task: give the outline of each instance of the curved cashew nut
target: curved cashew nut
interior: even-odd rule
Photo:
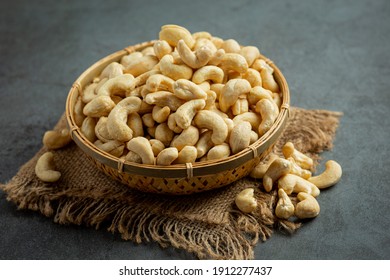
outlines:
[[[291,142],[286,142],[284,146],[282,148],[282,152],[285,158],[287,158],[292,157],[299,166],[304,169],[312,170],[313,166],[314,166],[313,159],[312,159],[301,152],[299,150],[295,149],[294,144]]]
[[[153,104],[162,107],[168,106],[169,107],[171,111],[176,111],[180,106],[184,104],[185,101],[181,99],[176,96],[171,92],[167,91],[156,91],[158,92],[153,92],[146,95],[144,99],[145,102],[149,104]]]
[[[285,174],[285,175],[281,177],[278,181],[278,187],[283,189],[287,194],[303,192],[307,193],[313,196],[313,197],[317,197],[320,193],[320,190],[314,184],[303,178],[297,175],[291,174]]]
[[[164,75],[160,74],[156,74],[149,77],[146,82],[146,89],[151,92],[164,91],[174,92],[173,91],[173,85],[175,81],[172,79]]]
[[[127,125],[129,126],[133,133],[132,135],[133,137],[144,136],[143,123],[141,116],[136,112],[135,112],[128,114]]]
[[[314,184],[320,189],[324,189],[334,185],[339,182],[342,176],[342,170],[341,166],[337,162],[333,160],[330,160],[325,163],[326,170],[321,174],[310,178],[309,177],[308,181]]]
[[[297,194],[297,198],[301,202],[297,203],[295,211],[295,216],[301,219],[312,218],[317,217],[320,212],[320,207],[317,201],[314,197],[309,194],[302,192]]]
[[[209,39],[209,41],[212,37],[212,36],[209,32],[205,31],[198,31],[200,32],[196,32],[192,33],[192,35],[195,40],[201,39],[205,38],[203,39]]]
[[[252,129],[256,131],[258,131],[258,128],[262,120],[260,115],[253,112],[245,112],[245,113],[235,116],[233,119],[234,124],[238,124],[239,123],[245,121],[249,122],[252,126]]]
[[[206,93],[201,87],[194,83],[188,80],[182,79],[180,79],[176,81],[175,82],[173,86],[173,91],[174,95],[181,99],[185,100],[200,99],[204,99],[208,98]]]
[[[113,78],[108,80],[100,87],[98,91],[98,95],[103,96],[110,96],[115,94],[116,93],[123,91],[129,92],[135,88],[134,76],[130,74],[122,74],[124,75],[117,76]]]
[[[159,140],[155,139],[150,139],[149,141],[151,145],[154,155],[154,156],[158,157],[157,156],[161,151],[165,149],[165,145]]]
[[[225,52],[223,49],[218,49],[213,55],[209,61],[207,65],[218,66],[221,62],[226,53]]]
[[[177,50],[183,62],[192,68],[196,69],[206,65],[211,58],[213,54],[211,49],[206,46],[203,46],[198,49],[194,52],[192,52],[185,42],[182,39],[178,41],[177,46]]]
[[[169,54],[163,57],[160,61],[159,66],[160,64],[160,69],[162,73],[163,74],[173,79],[173,80],[184,79],[190,80],[192,76],[193,72],[192,68],[191,68],[185,64],[176,64],[175,65],[173,55]]]
[[[240,73],[245,73],[248,69],[248,64],[245,58],[241,55],[237,53],[225,53],[222,58],[219,66],[225,71],[234,71]]]
[[[107,126],[107,117],[100,117],[95,126],[95,134],[98,139],[103,142],[107,142],[111,140],[113,140],[111,136],[108,131]]]
[[[262,82],[260,72],[257,71],[257,70],[250,68],[246,71],[246,72],[242,74],[242,78],[248,80],[248,81],[251,85],[252,89],[253,88],[257,86],[262,86]]]
[[[247,188],[242,191],[238,194],[237,195],[235,199],[235,203],[239,210],[240,210],[245,213],[250,213],[254,211],[257,207],[257,202],[254,196],[254,189],[252,188]]]
[[[201,110],[205,107],[206,103],[204,99],[195,99],[186,102],[177,109],[175,116],[176,123],[180,128],[184,129],[188,128],[191,124],[192,120],[199,110]]]
[[[145,55],[143,56],[133,60],[127,65],[126,66],[124,70],[124,73],[134,75],[132,76],[136,77],[142,74],[151,70],[157,65],[159,61],[157,57],[153,55]]]
[[[40,156],[35,166],[35,173],[39,179],[43,181],[44,182],[54,182],[58,181],[61,175],[61,173],[60,172],[55,170],[54,161],[54,154],[51,152],[46,152]]]
[[[241,47],[237,41],[233,39],[228,39],[223,42],[221,48],[225,50],[226,53],[239,53],[241,48]]]
[[[84,103],[88,103],[94,98],[97,96],[96,89],[98,85],[99,84],[95,82],[88,85],[84,88],[81,95],[81,99]],[[106,79],[105,80],[106,82]]]
[[[273,185],[278,179],[284,175],[288,174],[290,172],[291,164],[288,160],[281,158],[276,158],[270,165],[265,173],[263,177],[263,183],[264,189],[269,193],[272,189]]]
[[[276,82],[274,77],[271,71],[267,68],[263,68],[260,73],[262,81],[262,85],[264,88],[269,90],[273,92],[280,92],[280,89],[278,83]]]
[[[211,138],[212,142],[217,145],[224,143],[228,135],[228,127],[223,118],[216,113],[212,111],[204,110],[200,110],[195,116],[193,120],[194,120],[194,124],[199,128],[205,128],[209,129],[213,131]]]
[[[250,144],[252,144],[258,140],[259,138],[259,137],[258,133],[252,130],[250,133],[251,134],[250,137]]]
[[[104,143],[99,140],[98,140],[94,142],[94,145],[98,148],[116,157],[121,157],[124,151],[125,146],[124,143],[116,140],[111,140],[107,142]]]
[[[154,138],[161,141],[165,146],[168,146],[171,142],[174,136],[174,132],[168,127],[167,123],[162,123],[158,125],[157,126],[155,132]]]
[[[260,179],[263,178],[264,175],[267,170],[273,161],[280,157],[272,152],[268,157],[265,162],[263,161],[262,161],[257,165],[253,168],[249,175],[251,177],[256,179]]]
[[[238,98],[236,102],[231,107],[233,115],[239,115],[249,111],[249,104],[247,99],[245,98]]]
[[[201,134],[198,141],[195,146],[197,151],[197,158],[200,158],[207,154],[207,153],[214,145],[215,144],[211,141],[211,137],[213,132],[214,131],[208,130]]]
[[[223,88],[219,99],[219,103],[221,111],[226,112],[227,112],[230,107],[235,103],[240,95],[245,95],[250,92],[251,88],[250,84],[247,80],[243,79],[232,79],[227,82]]]
[[[134,85],[135,89],[133,91],[142,86],[146,84],[147,80],[152,76],[159,74],[161,74],[160,70],[152,69],[137,76],[134,80]],[[141,95],[142,95],[142,90],[140,91]],[[145,88],[144,86],[143,90]],[[131,96],[131,93],[130,94]]]
[[[104,68],[99,77],[101,79],[107,78],[109,79],[113,78],[117,76],[123,75],[123,71],[124,69],[123,65],[117,62],[113,62]]]
[[[95,128],[96,126],[96,119],[91,117],[86,117],[84,120],[80,129],[83,135],[92,143],[96,140]]]
[[[258,48],[254,46],[243,46],[239,52],[246,60],[248,64],[248,66],[251,66],[254,62],[255,60],[259,58],[260,54],[260,52]]]
[[[60,131],[56,130],[52,130],[46,131],[43,137],[43,144],[49,149],[58,149],[63,147],[70,143],[72,139],[71,138],[70,131],[67,129],[63,129]]]
[[[178,154],[178,155],[177,159],[173,162],[174,164],[191,163],[195,162],[197,157],[197,149],[193,146],[186,146],[182,148],[182,149]]]
[[[310,178],[312,175],[311,171],[301,168],[295,161],[292,157],[286,159],[291,162],[291,168],[290,173],[301,177],[306,180]]]
[[[76,125],[80,127],[81,126],[83,121],[85,117],[85,115],[83,112],[83,110],[85,106],[84,102],[83,102],[81,97],[79,96],[77,99],[77,100],[74,107],[73,115]]]
[[[155,159],[153,151],[150,143],[149,140],[144,137],[133,137],[127,144],[127,149],[134,152],[140,156],[143,164],[147,164],[154,165],[155,163]]]
[[[142,52],[136,51],[122,57],[120,61],[120,65],[121,63],[125,69],[128,66],[132,65],[134,60],[138,60],[139,58],[143,57],[143,56]]]
[[[110,96],[106,96],[102,95],[103,96],[97,96],[84,106],[83,110],[83,114],[88,117],[97,117],[108,116],[111,111],[115,106],[115,104],[111,98]]]
[[[158,106],[154,106],[152,112],[152,117],[156,122],[161,123],[166,122],[169,116],[171,111],[169,107],[167,106],[162,107]],[[184,105],[183,103],[182,107]]]
[[[127,161],[141,164],[142,162],[142,158],[136,153],[132,151],[130,151],[126,154],[125,159]]]
[[[180,134],[173,138],[173,139],[170,144],[171,147],[175,147],[180,151],[186,146],[193,146],[198,142],[199,138],[199,131],[197,127],[193,126],[189,126],[189,127],[183,130]]]
[[[238,124],[234,126],[230,134],[229,143],[233,154],[235,154],[241,151],[247,147],[249,146],[252,128],[250,123],[245,121],[245,122],[238,123]]]
[[[112,110],[108,116],[107,122],[107,126],[108,132],[113,139],[124,142],[129,141],[133,136],[133,132],[131,128],[127,124],[128,115],[135,112],[139,111],[142,102],[140,98],[136,97],[127,97],[118,103]]]
[[[159,165],[165,165],[163,166],[171,165],[174,161],[174,160],[178,158],[178,152],[177,148],[173,147],[168,147],[170,148],[166,148],[159,153],[156,159],[156,164]]]
[[[254,86],[250,91],[247,97],[248,97],[248,100],[249,104],[254,105],[259,101],[262,99],[268,99],[272,101],[273,100],[273,96],[272,92],[260,86]]]
[[[216,66],[211,65],[207,65],[202,67],[198,69],[193,73],[192,80],[195,84],[200,84],[204,82],[205,81],[211,81],[214,83],[222,83],[224,78],[224,73],[222,69]]]
[[[285,219],[289,219],[293,214],[294,216],[295,209],[294,205],[289,197],[283,189],[278,189],[278,194],[279,198],[275,209],[275,213],[278,218]]]
[[[168,43],[167,41],[163,40],[159,40],[155,42],[153,46],[154,52],[157,57],[159,60],[164,56],[167,54],[169,54],[172,52],[172,48]]]
[[[193,47],[195,43],[195,39],[193,38],[191,33],[185,28],[177,25],[163,25],[159,33],[159,38],[160,40],[164,40],[168,42],[170,46],[175,47],[177,46],[179,40],[182,39],[187,44],[189,48]]]
[[[174,132],[177,133],[181,133],[183,129],[179,126],[178,125],[176,121],[176,113],[171,113],[168,118],[167,123],[168,127]]]
[[[258,128],[259,135],[261,136],[263,135],[271,128],[279,114],[279,111],[273,102],[267,99],[262,99],[256,103],[256,111],[261,115],[262,119],[262,120]]]
[[[230,147],[227,143],[224,143],[216,145],[209,150],[207,154],[207,160],[216,160],[226,158],[230,156],[230,151],[231,153]]]

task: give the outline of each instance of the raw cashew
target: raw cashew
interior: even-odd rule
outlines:
[[[146,82],[146,88],[151,92],[162,91],[166,91],[173,92],[173,85],[175,81],[172,79],[168,77],[161,74],[156,74],[151,76],[150,76]]]
[[[174,95],[183,100],[201,99],[205,99],[207,98],[207,94],[206,93],[201,87],[194,83],[188,80],[183,79],[179,79],[174,83],[173,87],[173,91]]]
[[[151,55],[155,56],[155,54],[153,46],[148,46],[150,47],[147,47],[141,50],[141,52],[144,56],[147,55]]]
[[[251,124],[248,122],[244,121],[244,122],[239,123],[234,126],[230,134],[229,143],[233,154],[235,154],[241,151],[250,145],[250,138],[251,137],[250,133],[252,129]]]
[[[124,69],[123,65],[117,62],[113,62],[104,68],[99,77],[101,79],[107,78],[109,79],[113,78],[117,76],[123,75],[123,69]]]
[[[268,68],[263,68],[260,73],[262,80],[262,85],[264,88],[269,90],[273,92],[280,92],[280,89],[278,83],[276,82],[272,73]]]
[[[107,142],[113,139],[109,133],[108,131],[107,124],[107,117],[100,117],[95,127],[95,134],[98,139],[103,142]]]
[[[235,199],[235,203],[239,210],[240,210],[245,213],[250,213],[254,211],[257,207],[257,202],[254,196],[254,189],[252,188],[246,188],[237,195]]]
[[[292,174],[285,174],[285,175],[281,177],[278,181],[278,187],[283,189],[287,194],[303,192],[310,194],[314,197],[316,197],[320,194],[320,190],[314,184],[299,176]]]
[[[271,91],[267,90],[260,86],[254,86],[250,91],[248,95],[248,101],[250,105],[254,105],[259,101],[262,99],[268,99],[272,101],[273,99],[273,95]]]
[[[84,88],[82,93],[81,95],[81,99],[84,103],[88,103],[97,96],[97,94],[96,89],[98,85],[97,81],[96,83],[92,83],[88,85]],[[105,81],[107,81],[106,78]]]
[[[171,113],[168,118],[167,123],[168,126],[173,132],[177,133],[181,133],[183,129],[179,126],[178,125],[176,122],[176,113]]]
[[[135,137],[140,136],[144,136],[143,123],[142,119],[138,113],[136,112],[134,112],[128,115],[127,124],[129,126],[133,133],[132,136]]]
[[[115,106],[115,104],[112,99],[108,96],[97,96],[97,97],[93,99],[83,107],[83,114],[88,117],[97,117],[108,116],[108,115]]]
[[[141,103],[141,99],[137,97],[127,97],[118,103],[112,110],[108,116],[107,123],[107,128],[110,136],[116,140],[124,142],[129,141],[133,136],[133,132],[131,128],[127,124],[128,115],[132,113],[136,112],[140,109]]]
[[[178,154],[178,156],[176,160],[175,159],[174,164],[191,163],[195,162],[197,157],[197,149],[193,146],[186,146],[182,148],[182,149]]]
[[[153,55],[145,55],[143,56],[133,60],[125,67],[124,72],[124,73],[134,75],[132,76],[136,77],[142,74],[151,70],[156,66],[159,61],[157,57]]]
[[[214,133],[210,130],[207,130],[201,134],[198,141],[195,146],[197,151],[197,158],[200,158],[207,154],[207,153],[214,145],[214,144],[211,140],[212,133]]]
[[[286,142],[284,146],[282,148],[282,152],[285,158],[287,158],[292,157],[299,166],[305,169],[311,170],[313,168],[314,164],[312,159],[299,151],[300,150],[295,149],[294,144],[291,142]]]
[[[160,140],[165,146],[169,146],[174,136],[174,132],[168,127],[167,123],[162,123],[158,125],[157,125],[155,133],[155,139]]]
[[[49,149],[58,149],[63,147],[70,143],[72,139],[71,138],[70,131],[67,129],[62,129],[61,131],[55,130],[46,131],[43,137],[43,144]]]
[[[107,142],[104,143],[99,140],[98,140],[94,142],[94,145],[98,148],[116,157],[121,157],[124,151],[125,146],[124,143],[116,140],[111,140]]]
[[[186,146],[193,146],[198,142],[199,138],[199,132],[198,128],[193,126],[189,126],[189,127],[185,129],[171,141],[170,146],[175,147],[180,151]]]
[[[222,49],[218,49],[213,55],[209,62],[208,61],[208,65],[218,66],[221,62],[225,54],[225,51]]]
[[[195,40],[202,39],[206,39],[210,40],[212,37],[212,36],[209,32],[205,31],[198,31],[200,32],[196,32],[192,33],[192,35]]]
[[[132,65],[134,60],[138,60],[139,58],[143,57],[143,54],[141,52],[137,51],[136,51],[122,57],[120,61],[120,63],[125,69],[128,66]]]
[[[155,126],[155,121],[153,117],[152,113],[148,113],[144,114],[141,118],[143,123],[146,127],[150,128]]]
[[[146,84],[147,80],[151,77],[155,75],[161,74],[160,70],[152,69],[137,76],[134,80],[134,86],[137,88],[142,86]],[[142,87],[142,90],[140,91],[141,97],[145,90],[145,87]],[[146,90],[147,92],[149,91],[147,90]]]
[[[308,179],[310,178],[312,174],[311,171],[301,168],[295,161],[292,157],[286,159],[291,162],[291,168],[290,173],[301,177],[307,180]]]
[[[196,40],[194,47],[193,48],[194,52],[195,51],[203,47],[206,47],[210,49],[213,56],[217,50],[216,46],[214,45],[210,39],[211,38],[199,38],[194,40]]]
[[[146,95],[144,99],[145,102],[149,104],[153,104],[162,107],[168,106],[169,107],[171,111],[176,111],[180,106],[184,104],[185,101],[181,99],[176,96],[171,92],[167,91],[156,91],[158,92],[153,92]]]
[[[248,69],[248,64],[246,60],[242,55],[235,53],[225,53],[222,58],[219,66],[225,71],[232,71],[230,70],[240,73],[245,73]]]
[[[159,123],[161,123],[166,122],[169,116],[171,111],[169,107],[167,106],[162,107],[158,106],[154,106],[152,112],[152,116],[155,121]]]
[[[250,123],[252,127],[253,130],[258,131],[258,128],[261,122],[261,116],[259,116],[259,114],[252,112],[248,112],[241,114],[234,117],[233,120],[234,124],[237,124],[241,122],[246,121]]]
[[[159,40],[155,42],[153,46],[155,54],[159,60],[164,56],[167,54],[169,54],[172,52],[172,48],[168,43],[167,41],[163,40]]]
[[[178,41],[177,46],[177,50],[183,62],[192,68],[195,69],[199,68],[207,64],[208,62],[211,58],[213,54],[211,49],[206,46],[203,46],[198,49],[194,52],[192,52],[192,51],[182,39]]]
[[[256,103],[256,110],[261,116],[262,120],[259,126],[258,131],[260,136],[264,135],[272,126],[274,123],[276,119],[279,114],[279,111],[272,101],[271,101],[267,99],[262,99]]]
[[[76,125],[80,127],[81,126],[83,121],[84,121],[85,115],[83,112],[85,105],[80,96],[79,96],[75,104],[74,108],[73,115]]]
[[[130,151],[126,154],[125,159],[125,160],[130,162],[139,163],[141,164],[142,162],[142,158],[136,153],[132,151]]]
[[[147,164],[154,165],[155,163],[155,159],[153,151],[151,146],[149,140],[144,137],[133,137],[127,144],[127,149],[136,153],[141,157],[142,161],[143,164]]]
[[[195,115],[194,120],[194,124],[199,128],[205,128],[209,129],[213,131],[211,138],[214,144],[219,145],[217,144],[222,144],[226,139],[228,135],[228,129],[227,125],[224,121],[223,118],[216,113],[211,111],[205,110],[201,110]]]
[[[154,155],[154,156],[158,157],[157,156],[161,151],[165,149],[165,145],[159,140],[155,139],[150,139],[149,141],[151,145]]]
[[[178,158],[178,152],[177,148],[173,147],[168,147],[170,148],[166,148],[159,153],[156,159],[156,164],[159,165],[165,165],[163,166],[171,165],[174,161],[174,160]]]
[[[278,218],[285,219],[289,219],[293,214],[294,216],[295,209],[294,205],[289,197],[283,189],[278,189],[278,194],[279,198],[275,209],[275,213]]]
[[[322,174],[309,178],[308,181],[314,184],[320,189],[324,189],[334,185],[341,179],[342,174],[342,170],[341,166],[337,162],[333,160],[330,160],[325,163],[326,168],[324,172]]]
[[[236,102],[231,107],[233,115],[239,115],[249,111],[249,104],[247,99],[245,98],[238,98]]]
[[[301,219],[312,218],[317,217],[320,212],[320,207],[317,201],[314,197],[309,194],[303,192],[299,193],[298,193],[297,197],[300,201],[296,206],[295,212],[295,216]]]
[[[272,74],[273,74],[274,70],[264,59],[259,58],[254,61],[254,63],[250,66],[254,69],[260,72],[264,69],[267,69],[268,72]]]
[[[281,158],[276,158],[270,165],[265,173],[263,177],[263,183],[264,189],[269,193],[272,189],[273,185],[278,179],[284,175],[288,174],[290,172],[291,164],[288,160]]]
[[[192,76],[193,72],[192,68],[184,64],[176,64],[175,65],[173,55],[169,54],[163,57],[160,61],[159,66],[160,64],[160,69],[162,73],[163,74],[169,77],[174,80],[183,79],[185,79],[190,80]]]
[[[44,182],[54,182],[58,181],[61,175],[61,173],[60,172],[55,170],[54,161],[54,154],[51,152],[46,152],[40,156],[35,166],[35,173],[39,179],[43,181]]]
[[[195,39],[193,38],[191,34],[186,28],[176,25],[165,25],[161,27],[161,31],[159,33],[159,38],[160,40],[164,40],[168,42],[170,46],[175,47],[177,46],[179,40],[182,39],[186,43],[188,47],[192,49],[195,43]]]
[[[249,176],[256,179],[260,179],[263,178],[264,175],[273,161],[280,157],[272,152],[268,157],[266,161],[264,163],[263,161],[261,162],[257,165],[254,168],[250,173]]]
[[[246,72],[242,74],[242,78],[248,80],[248,81],[251,85],[252,89],[253,88],[257,86],[262,86],[262,82],[260,73],[256,70],[251,68],[249,68]]]
[[[207,154],[207,160],[216,160],[226,158],[230,156],[230,147],[227,143],[224,143],[216,145],[209,150]]]
[[[259,138],[259,137],[258,133],[252,130],[250,133],[250,144],[252,144],[258,140]]]
[[[236,40],[232,39],[228,39],[223,42],[221,48],[225,50],[226,53],[239,53],[241,48],[239,44]]]
[[[198,69],[193,73],[192,80],[195,84],[200,84],[204,82],[205,81],[211,81],[214,83],[222,83],[224,77],[224,73],[222,69],[216,66],[211,65],[207,65],[202,67]]]
[[[232,79],[227,82],[223,88],[219,99],[219,103],[221,111],[226,112],[227,112],[230,107],[235,103],[240,95],[246,95],[251,89],[250,83],[247,80],[243,79]]]
[[[176,123],[180,128],[185,129],[189,127],[194,117],[198,111],[203,109],[204,108],[206,103],[204,99],[195,99],[186,102],[177,109],[175,116]]]
[[[251,66],[254,62],[260,55],[260,52],[258,48],[254,46],[243,46],[239,52],[246,60],[248,64],[248,66]]]
[[[91,117],[86,117],[83,122],[81,128],[80,128],[83,135],[92,143],[96,140],[95,128],[96,126],[96,119]]]
[[[134,89],[135,87],[134,76],[130,74],[122,74],[124,75],[117,76],[111,79],[110,79],[101,86],[98,91],[98,95],[103,96],[109,96],[114,95],[118,93],[124,92],[128,92]]]

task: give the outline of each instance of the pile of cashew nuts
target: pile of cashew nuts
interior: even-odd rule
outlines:
[[[336,161],[330,160],[325,163],[325,170],[320,174],[316,176],[312,176],[312,171],[314,167],[312,159],[295,148],[292,142],[286,142],[282,149],[283,158],[271,153],[268,157],[267,161],[259,163],[251,172],[249,176],[258,179],[262,179],[263,187],[266,192],[270,192],[276,185],[278,189],[278,201],[275,210],[275,215],[281,219],[288,219],[294,216],[300,219],[313,218],[319,215],[320,209],[319,203],[316,198],[320,194],[320,190],[328,188],[336,184],[341,179],[342,173],[342,168]],[[257,202],[255,197],[253,188],[247,188],[240,192],[236,197],[235,202],[237,206],[242,212],[249,213],[253,212],[257,207]],[[295,195],[299,202],[295,206],[290,197]]]

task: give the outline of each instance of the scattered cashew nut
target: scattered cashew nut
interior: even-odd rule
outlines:
[[[254,196],[254,189],[252,188],[248,188],[243,190],[235,197],[235,203],[239,210],[240,210],[245,213],[250,213],[254,211],[257,207],[257,202]]]
[[[317,201],[314,197],[309,194],[303,192],[299,193],[298,193],[297,197],[300,202],[296,204],[295,212],[295,216],[301,219],[313,218],[317,216],[320,212],[320,207]]]
[[[275,213],[278,218],[284,219],[288,219],[292,216],[294,215],[295,209],[294,205],[289,197],[283,189],[279,189],[278,192],[278,196],[279,198],[275,209]]]
[[[46,131],[43,137],[43,144],[49,149],[58,149],[63,147],[70,143],[72,139],[71,138],[70,131],[67,129],[62,129],[61,131],[55,130]]]
[[[39,179],[43,181],[44,182],[54,182],[58,181],[61,175],[61,173],[60,172],[55,170],[54,161],[54,154],[51,152],[46,152],[40,156],[35,166],[35,173]]]
[[[325,163],[325,167],[326,167],[325,171],[319,175],[309,178],[308,181],[314,184],[320,189],[324,189],[334,185],[339,182],[342,176],[342,170],[341,166],[337,162],[333,160],[330,160]]]

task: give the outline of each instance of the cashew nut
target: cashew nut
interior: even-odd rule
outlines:
[[[233,154],[235,154],[241,151],[247,147],[249,147],[251,134],[250,133],[252,129],[251,124],[248,122],[244,121],[244,122],[239,123],[234,126],[230,134],[229,143]]]
[[[201,99],[205,99],[207,98],[207,94],[206,93],[201,87],[194,83],[188,80],[183,79],[179,79],[174,83],[173,87],[173,91],[174,95],[183,100]]]
[[[143,164],[147,164],[154,165],[155,163],[155,159],[153,151],[150,143],[149,140],[144,137],[133,137],[127,144],[127,149],[136,153],[141,157],[142,161]]]
[[[122,57],[120,61],[120,63],[125,69],[128,66],[132,65],[134,60],[138,60],[139,58],[143,57],[143,54],[141,52],[137,51],[136,51]]]
[[[98,91],[98,95],[103,96],[109,96],[114,95],[118,93],[131,91],[135,87],[134,76],[130,74],[122,74],[124,75],[117,76],[108,80],[100,87]]]
[[[97,96],[97,97],[93,99],[83,107],[83,114],[88,117],[96,117],[107,116],[110,112],[115,106],[115,104],[109,96]]]
[[[207,130],[201,134],[198,141],[195,146],[197,150],[197,158],[200,158],[207,154],[207,153],[214,145],[214,144],[211,140],[212,132],[211,130]]]
[[[98,148],[116,157],[121,157],[124,151],[125,146],[122,142],[115,140],[111,140],[107,142],[104,143],[99,140],[98,140],[94,142],[94,145]]]
[[[180,106],[184,104],[185,101],[181,99],[176,96],[171,92],[167,91],[156,91],[158,92],[153,92],[146,95],[144,99],[145,102],[149,104],[153,104],[162,107],[168,106],[169,107],[171,111],[176,111]]]
[[[314,197],[309,194],[302,192],[297,194],[297,198],[301,202],[297,203],[295,211],[295,216],[301,219],[312,218],[317,217],[320,212],[320,207],[317,201]]]
[[[249,111],[249,104],[247,99],[245,98],[238,98],[236,102],[231,107],[233,115],[239,115]]]
[[[193,126],[189,126],[189,127],[185,129],[178,135],[174,137],[170,144],[170,146],[175,147],[180,151],[186,146],[193,146],[198,142],[199,138],[199,131],[197,127]]]
[[[124,158],[125,158],[126,161],[137,163],[142,163],[142,158],[136,153],[132,151],[129,151]]]
[[[175,116],[176,123],[180,128],[184,129],[188,128],[191,124],[192,120],[199,110],[202,110],[205,106],[206,103],[204,99],[195,99],[186,102],[177,109]]]
[[[117,62],[113,62],[104,68],[99,77],[101,79],[107,78],[109,79],[113,78],[117,76],[123,75],[123,72],[124,66]]]
[[[46,152],[40,156],[35,166],[35,173],[39,179],[43,181],[44,182],[54,182],[58,181],[61,175],[61,173],[60,172],[55,170],[54,161],[54,154],[51,152]]]
[[[146,82],[146,88],[151,92],[162,91],[166,91],[173,92],[173,88],[174,80],[168,77],[161,74],[157,74],[150,76]]]
[[[197,84],[200,84],[205,81],[211,81],[214,83],[223,83],[224,73],[222,69],[216,66],[210,65],[209,65],[201,67],[194,72],[192,77],[192,81]]]
[[[132,136],[135,137],[140,136],[144,136],[143,123],[141,116],[136,112],[134,112],[128,115],[127,124],[129,126],[133,133]]]
[[[302,178],[302,177],[292,174],[285,174],[285,175],[281,177],[278,181],[278,187],[283,189],[287,194],[303,192],[310,194],[314,197],[316,197],[320,194],[320,190],[312,183],[307,180]]]
[[[299,166],[304,169],[312,170],[314,164],[312,159],[301,152],[299,150],[295,149],[294,144],[291,142],[286,142],[284,146],[282,148],[282,152],[285,158],[288,158],[292,157]]]
[[[252,89],[253,88],[257,86],[261,86],[262,84],[261,76],[259,72],[257,70],[250,68],[246,71],[246,72],[242,74],[242,78],[248,80],[248,81],[251,85]]]
[[[81,126],[83,121],[84,121],[85,115],[83,112],[85,105],[80,96],[79,96],[75,104],[74,108],[73,115],[76,125],[80,127]]]
[[[83,135],[92,143],[96,140],[95,128],[96,126],[96,119],[91,117],[86,117],[84,120],[80,129]]]
[[[258,48],[254,46],[245,46],[241,48],[242,49],[238,52],[246,59],[248,66],[251,66],[254,62],[260,55],[260,52]]]
[[[168,126],[173,132],[177,133],[181,133],[183,129],[179,126],[178,125],[176,121],[176,113],[171,113],[168,118],[167,122]]]
[[[166,148],[159,153],[156,159],[156,164],[159,165],[165,165],[163,166],[171,165],[174,161],[174,160],[178,158],[178,152],[177,148],[173,147],[168,147],[170,148]]]
[[[193,47],[195,43],[195,39],[193,38],[191,34],[186,28],[176,25],[165,25],[161,27],[161,31],[159,33],[159,38],[160,40],[164,40],[168,42],[170,46],[175,47],[177,46],[179,40],[182,39],[187,44],[189,48]]]
[[[103,142],[107,142],[113,139],[109,133],[107,127],[107,117],[100,117],[96,124],[95,129],[95,134],[98,139]]]
[[[293,214],[294,216],[295,209],[294,205],[289,197],[283,189],[279,189],[278,192],[278,196],[279,198],[275,209],[275,213],[278,218],[285,219],[289,219]]]
[[[233,119],[234,124],[237,124],[241,122],[246,121],[250,123],[252,127],[253,130],[258,131],[259,126],[262,120],[260,115],[259,114],[252,112],[245,112],[245,113],[235,116]]]
[[[278,179],[284,175],[288,174],[290,172],[291,164],[288,160],[281,158],[276,158],[270,165],[265,173],[263,177],[263,186],[266,191],[269,192],[272,190],[273,185]]]
[[[155,132],[154,138],[161,141],[165,146],[169,146],[174,136],[174,132],[168,127],[167,123],[162,123],[158,125],[157,126]]]
[[[154,156],[158,157],[157,156],[163,149],[165,149],[165,145],[159,140],[155,139],[150,139],[149,141],[151,145],[154,155]]]
[[[252,130],[250,133],[250,144],[252,144],[258,140],[259,138],[259,137],[258,133]]]
[[[311,171],[301,168],[295,161],[292,157],[286,159],[291,162],[291,168],[290,173],[301,177],[307,180],[308,179],[310,178],[312,174]]]
[[[280,92],[280,89],[278,83],[276,82],[274,77],[271,71],[267,68],[263,68],[260,73],[262,81],[262,85],[264,88],[269,90],[273,92]]]
[[[245,58],[241,55],[237,53],[225,53],[222,58],[219,66],[225,71],[234,71],[240,73],[245,73],[248,69],[248,64]]]
[[[176,160],[175,159],[174,164],[191,163],[195,162],[197,157],[197,149],[193,146],[184,146],[178,154],[178,156]]]
[[[152,113],[147,113],[143,115],[142,116],[141,118],[143,123],[146,127],[150,128],[155,126],[155,119],[154,121]]]
[[[259,126],[258,131],[260,136],[264,135],[272,126],[274,123],[279,113],[279,111],[272,101],[271,101],[267,99],[262,99],[256,103],[256,110],[261,116],[262,120]]]
[[[177,50],[183,62],[192,68],[196,69],[206,65],[211,58],[213,54],[211,49],[206,46],[203,46],[199,48],[194,52],[192,52],[185,42],[182,39],[178,41],[177,46]]]
[[[209,59],[208,65],[218,66],[221,62],[225,54],[225,51],[222,49],[218,49],[213,55],[210,60]]]
[[[319,175],[309,178],[308,181],[314,184],[320,189],[324,189],[334,185],[340,181],[342,174],[342,170],[341,166],[337,162],[333,160],[330,160],[325,163],[325,167],[326,167],[325,171]]]
[[[221,111],[226,112],[227,112],[230,107],[235,103],[240,95],[245,95],[249,92],[251,88],[250,84],[247,80],[243,79],[232,79],[227,82],[223,88],[219,98],[219,103]]]
[[[250,91],[248,95],[248,101],[250,105],[254,105],[259,101],[262,99],[268,99],[272,101],[273,99],[273,95],[271,91],[267,90],[260,86],[254,86]]]
[[[268,169],[272,162],[278,158],[280,157],[272,152],[266,159],[266,161],[262,161],[253,168],[249,175],[251,177],[257,179],[262,179],[265,173]]]
[[[207,154],[207,160],[216,160],[225,158],[229,157],[231,153],[230,147],[227,143],[224,143],[216,145],[209,150]]]
[[[129,141],[133,136],[133,132],[131,128],[127,124],[128,115],[132,113],[136,112],[140,109],[141,103],[141,99],[137,97],[126,97],[116,105],[108,115],[107,124],[107,128],[110,135],[113,139],[124,142]]]
[[[67,129],[62,129],[61,131],[55,130],[46,131],[43,137],[43,144],[49,149],[58,149],[63,147],[70,143],[72,139],[71,138],[70,131]]]
[[[254,189],[252,188],[246,188],[238,194],[237,195],[235,199],[235,203],[239,210],[240,210],[245,213],[250,213],[254,211],[257,207],[257,202],[254,196]]]
[[[151,70],[156,66],[159,61],[157,57],[153,55],[145,55],[143,56],[133,60],[127,65],[126,66],[124,70],[124,73],[134,75],[132,76],[136,77],[142,74]]]
[[[187,80],[191,79],[193,72],[192,68],[184,64],[176,64],[174,63],[174,59],[172,55],[168,54],[163,57],[160,61],[159,66],[160,64],[160,69],[162,73],[163,74],[173,79],[174,80],[183,79],[187,79]]]
[[[223,42],[221,48],[225,50],[226,53],[239,53],[241,48],[239,44],[236,40],[232,39],[228,39]]]
[[[156,122],[161,123],[166,122],[169,116],[171,111],[169,107],[167,106],[162,107],[158,106],[154,106],[152,112],[152,117]],[[184,105],[183,103],[182,107]]]
[[[155,42],[153,46],[154,52],[157,57],[159,60],[164,56],[167,54],[169,54],[172,52],[172,48],[168,43],[167,41],[163,40],[159,40]]]
[[[227,125],[221,116],[220,116],[216,113],[212,111],[204,110],[200,110],[195,116],[193,120],[195,125],[199,128],[205,128],[209,129],[213,131],[211,138],[214,144],[219,145],[217,144],[222,144],[226,139],[228,135],[228,129]]]

